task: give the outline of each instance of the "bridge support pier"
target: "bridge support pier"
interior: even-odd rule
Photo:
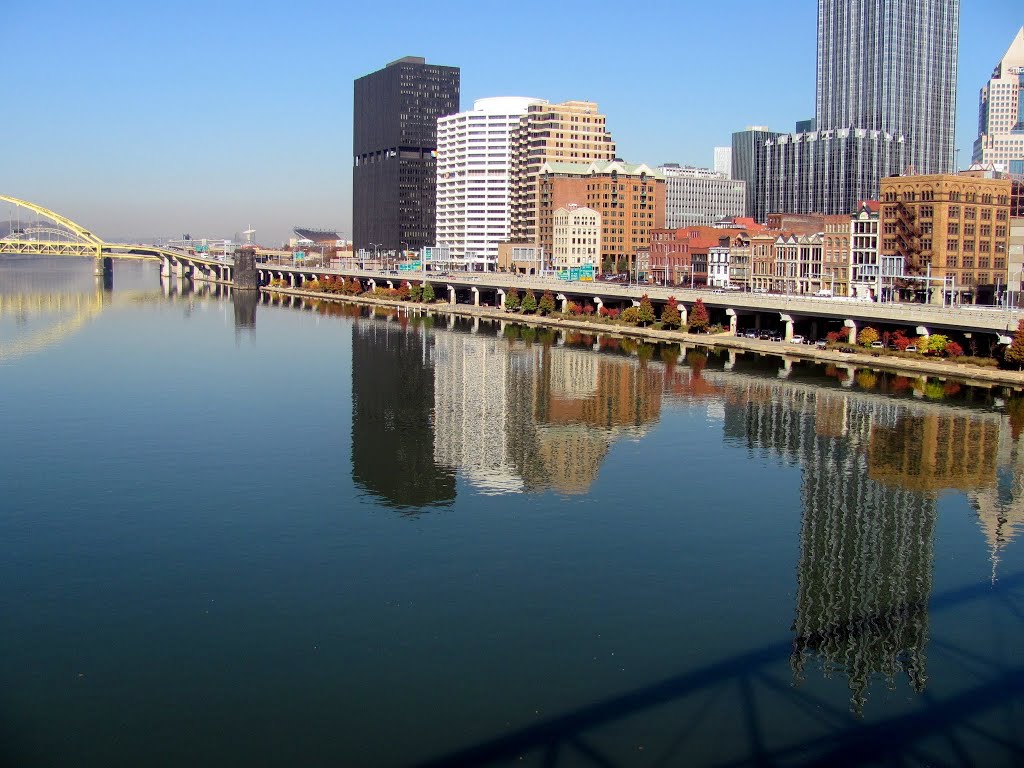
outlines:
[[[94,276],[103,277],[109,274],[112,274],[113,268],[113,260],[111,257],[97,256],[94,262]]]
[[[451,285],[447,285],[447,288],[449,300],[449,304],[454,305],[457,303],[457,296],[456,289]]]
[[[565,294],[559,293],[556,298],[560,303],[560,312],[564,314],[568,312],[568,305],[569,301]]]
[[[784,340],[788,342],[792,340],[794,333],[794,321],[791,315],[780,313],[780,318],[785,324]]]
[[[111,257],[98,256],[95,260],[94,265],[94,274],[97,286],[105,290],[113,290],[113,261]]]
[[[677,304],[677,308],[680,314],[680,322],[682,328],[688,325],[688,311],[685,305],[681,302]]]
[[[594,295],[593,300],[596,308],[596,312],[599,316],[601,308],[605,305],[602,298]]]
[[[726,314],[729,318],[729,334],[734,336],[737,334],[738,326],[738,317],[734,308],[726,308]]]
[[[849,329],[848,336],[848,344],[852,345],[856,345],[857,341],[857,326],[855,321],[851,319],[846,319],[843,326]]]
[[[260,285],[260,277],[255,258],[255,248],[240,248],[235,251],[234,266],[228,268],[228,274],[232,280],[233,287],[238,290],[258,290]]]
[[[480,300],[479,289],[474,286],[470,288],[473,298],[473,305],[478,307],[480,304]]]

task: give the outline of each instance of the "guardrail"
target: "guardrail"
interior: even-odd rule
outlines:
[[[679,286],[625,285],[602,281],[566,281],[553,276],[528,276],[503,273],[460,273],[402,272],[395,274],[385,271],[358,269],[343,270],[276,265],[257,265],[273,271],[300,272],[307,274],[333,274],[381,281],[424,280],[447,283],[465,288],[549,290],[580,296],[638,300],[646,293],[653,301],[663,302],[673,297],[688,304],[700,298],[711,308],[741,310],[859,321],[872,321],[955,329],[963,332],[984,331],[1012,333],[1024,315],[1024,310],[1003,307],[959,306],[951,308],[931,305],[894,302],[877,303],[838,297],[815,297],[730,291],[722,293],[712,288],[693,289]]]

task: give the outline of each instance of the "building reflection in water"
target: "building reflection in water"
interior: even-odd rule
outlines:
[[[791,665],[797,682],[803,681],[808,663],[814,659],[824,675],[847,675],[853,711],[862,712],[871,680],[879,675],[891,684],[903,674],[915,691],[922,692],[927,680],[928,603],[931,595],[937,496],[948,488],[967,492],[994,552],[1010,538],[1023,498],[1016,448],[1002,417],[990,411],[966,410],[906,398],[897,399],[858,390],[831,389],[762,378],[729,377],[725,427],[726,439],[779,455],[802,466],[802,527]]]
[[[423,331],[406,331],[398,322],[353,322],[352,329],[352,471],[356,484],[388,505],[407,510],[451,504],[455,498],[455,473],[451,468],[438,463],[434,457],[434,337]]]
[[[473,333],[469,325],[453,324],[454,330],[435,334],[435,460],[460,471],[475,488],[483,493],[534,492],[550,489],[567,494],[586,493],[595,479],[610,445],[622,434],[638,435],[659,417],[663,376],[632,358],[597,355],[585,340],[571,346],[551,332],[508,328],[512,333],[496,337],[492,327]]]
[[[1024,522],[1024,458],[1006,416],[993,410],[958,408],[879,389],[884,376],[843,374],[844,386],[824,385],[828,378],[789,378],[794,366],[763,358],[746,367],[731,354],[722,371],[722,358],[696,349],[640,347],[634,342],[512,327],[499,334],[494,327],[451,320],[446,330],[404,332],[397,322],[357,323],[353,341],[354,471],[358,483],[395,506],[410,507],[452,502],[457,472],[480,494],[550,491],[573,494],[588,492],[613,442],[623,436],[640,436],[659,418],[663,400],[705,405],[709,418],[723,421],[725,441],[773,454],[801,467],[801,530],[791,664],[796,681],[803,681],[811,664],[827,677],[838,673],[847,677],[853,711],[862,712],[873,678],[893,684],[900,675],[919,693],[927,683],[928,604],[931,597],[937,498],[944,489],[967,494],[997,566],[999,554]]]

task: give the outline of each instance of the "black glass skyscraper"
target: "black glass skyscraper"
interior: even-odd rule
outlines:
[[[389,250],[412,249],[435,244],[436,164],[437,118],[459,112],[460,70],[456,67],[429,65],[421,57],[405,57],[354,81],[354,100],[353,239],[357,248]]]

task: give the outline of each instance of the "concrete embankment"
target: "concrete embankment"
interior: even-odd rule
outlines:
[[[265,293],[299,297],[304,299],[396,308],[414,312],[444,314],[543,327],[561,328],[587,333],[652,341],[706,346],[829,363],[835,363],[917,376],[931,376],[955,379],[974,386],[1002,385],[1024,391],[1024,373],[939,360],[915,359],[869,353],[849,353],[799,344],[742,338],[725,333],[713,334],[696,334],[566,318],[513,313],[494,307],[452,304],[441,302],[429,304],[406,302],[374,297],[327,294],[282,287],[263,287]]]

